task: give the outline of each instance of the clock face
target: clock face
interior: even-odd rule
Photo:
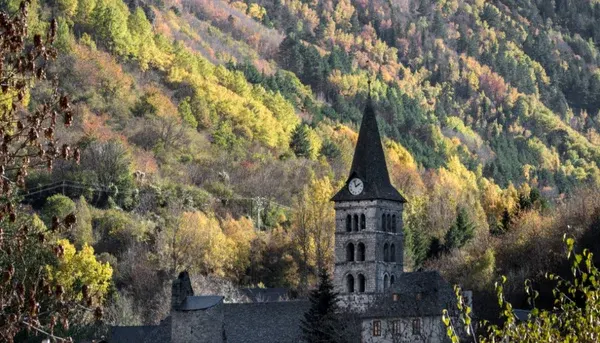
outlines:
[[[364,185],[362,180],[358,178],[353,178],[349,183],[348,188],[349,186],[349,190],[352,195],[357,195],[361,194],[364,188]]]

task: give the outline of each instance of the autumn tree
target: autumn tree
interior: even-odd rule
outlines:
[[[335,214],[332,202],[330,200],[333,194],[333,187],[329,178],[327,177],[320,179],[313,177],[309,184],[305,186],[301,194],[295,201],[294,228],[294,240],[300,253],[301,259],[301,280],[304,288],[306,288],[310,274],[320,273],[322,270],[327,269],[332,261],[332,255],[335,224]]]

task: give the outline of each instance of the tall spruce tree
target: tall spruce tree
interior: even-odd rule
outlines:
[[[309,299],[311,305],[310,309],[305,313],[304,318],[301,323],[301,327],[303,334],[303,342],[308,343],[341,343],[340,323],[337,312],[338,308],[338,295],[334,290],[329,274],[325,270],[320,273],[319,277],[320,281],[318,289],[312,290]]]
[[[474,232],[475,228],[473,224],[469,221],[468,215],[465,209],[461,208],[458,212],[456,220],[452,227],[447,231],[445,238],[445,246],[447,251],[464,246],[468,241],[474,237]]]
[[[290,147],[293,151],[296,156],[299,157],[310,158],[312,151],[308,135],[308,128],[304,123],[298,125],[292,133],[292,137],[290,143]]]

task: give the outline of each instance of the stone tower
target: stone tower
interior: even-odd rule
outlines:
[[[403,231],[402,214],[405,198],[391,185],[371,98],[369,97],[363,116],[350,174],[345,185],[332,199],[335,203],[336,218],[334,286],[341,295],[375,294],[384,292],[403,271]]]

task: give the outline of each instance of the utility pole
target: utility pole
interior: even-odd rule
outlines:
[[[262,225],[261,212],[263,209],[266,202],[266,198],[258,196],[260,197],[255,197],[254,200],[256,204],[257,212],[256,226],[258,230],[262,230]]]

